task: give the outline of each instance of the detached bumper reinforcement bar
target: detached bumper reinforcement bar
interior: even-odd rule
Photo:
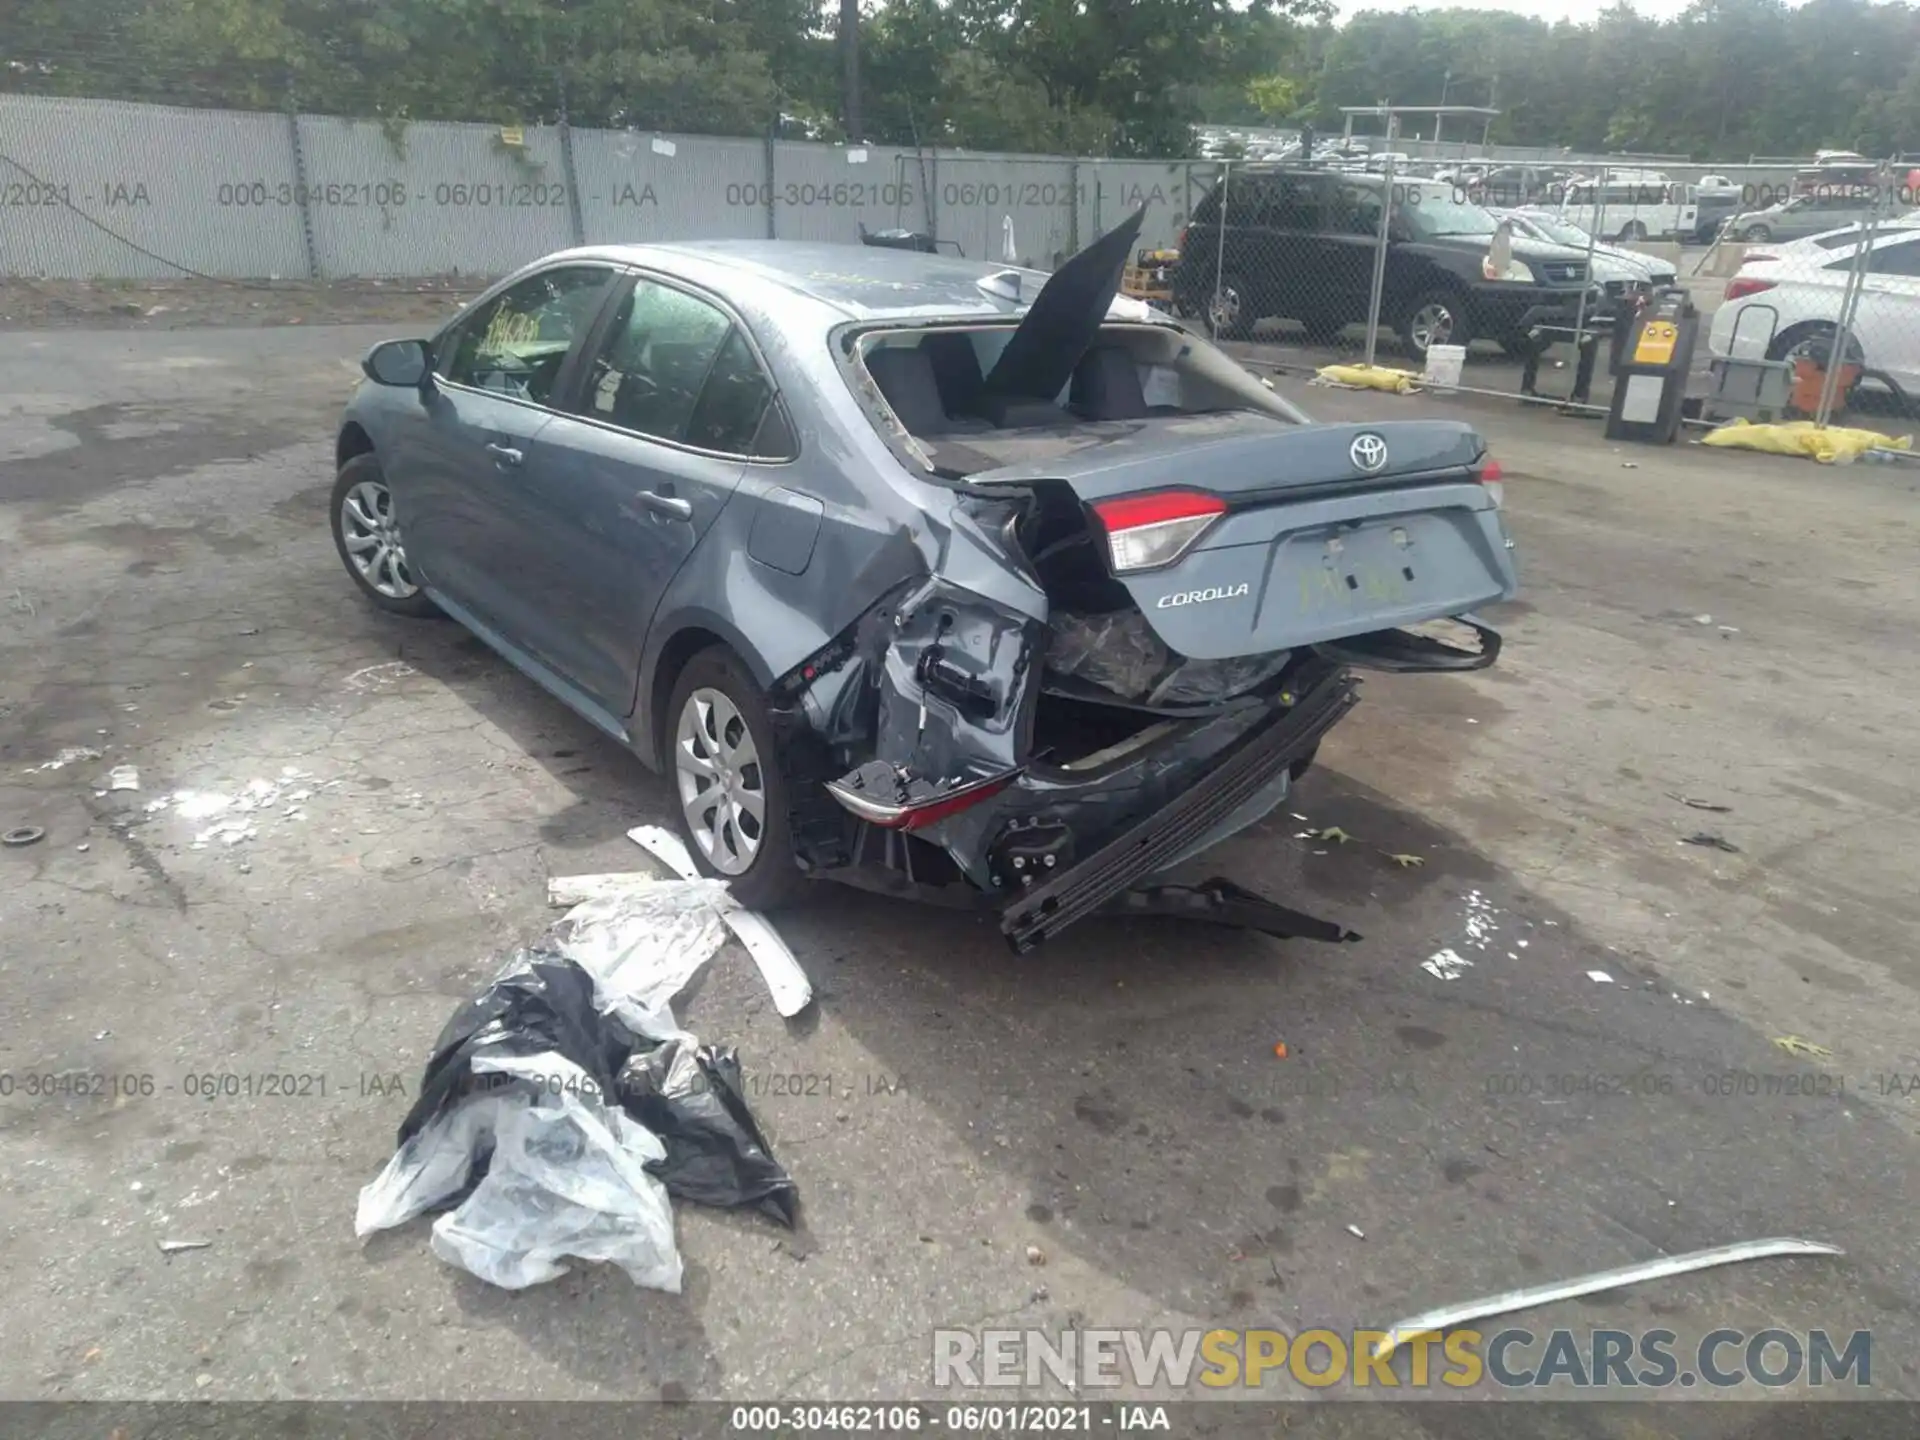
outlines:
[[[1308,750],[1358,702],[1358,681],[1343,669],[1322,680],[1286,713],[1238,740],[1224,759],[1191,789],[1063,873],[1015,898],[1001,913],[1001,929],[1016,952],[1027,953],[1159,870],[1237,810]]]

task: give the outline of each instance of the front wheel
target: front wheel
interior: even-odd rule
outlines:
[[[1424,360],[1430,346],[1440,344],[1466,346],[1470,341],[1470,332],[1464,304],[1457,292],[1445,289],[1434,289],[1419,296],[1406,309],[1398,327],[1402,339],[1416,357]]]
[[[1770,227],[1763,224],[1757,224],[1745,228],[1740,235],[1740,240],[1751,243],[1766,243],[1771,241],[1773,237]]]
[[[789,826],[787,782],[780,769],[772,720],[759,687],[740,660],[728,648],[716,646],[694,655],[677,678],[666,715],[671,764],[681,828],[701,873],[726,881],[730,892],[744,907],[776,910],[798,899],[806,883],[793,850]]]
[[[420,619],[437,613],[437,608],[421,588],[409,562],[390,489],[377,458],[371,453],[355,456],[341,467],[330,499],[331,529],[337,550],[351,578],[363,594],[381,610]]]

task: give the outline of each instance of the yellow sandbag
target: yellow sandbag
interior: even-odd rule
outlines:
[[[1317,371],[1317,378],[1326,382],[1404,394],[1418,389],[1419,377],[1416,373],[1381,367],[1370,367],[1363,365],[1331,365]]]
[[[1756,425],[1738,417],[1702,436],[1702,444],[1724,448],[1738,448],[1785,455],[1810,457],[1826,465],[1854,460],[1870,449],[1911,450],[1912,436],[1892,437],[1872,431],[1829,426],[1822,430],[1809,421]]]

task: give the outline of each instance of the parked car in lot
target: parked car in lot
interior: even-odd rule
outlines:
[[[1841,227],[1864,224],[1875,212],[1877,203],[1875,189],[1869,185],[1840,184],[1797,195],[1763,208],[1740,212],[1727,220],[1724,231],[1727,238],[1749,243],[1798,240]]]
[[[1511,220],[1517,232],[1535,240],[1592,254],[1592,280],[1604,286],[1611,298],[1617,298],[1633,290],[1662,287],[1677,283],[1677,268],[1668,260],[1600,242],[1581,228],[1563,220],[1551,211],[1532,209],[1490,209],[1496,219]]]
[[[1693,235],[1697,224],[1697,204],[1691,188],[1657,171],[1638,172],[1610,170],[1604,179],[1580,179],[1569,185],[1555,209],[1562,219],[1582,229],[1617,241]]]
[[[996,905],[1010,942],[1025,949],[1271,812],[1355,698],[1354,665],[1428,671],[1490,665],[1499,637],[1468,619],[1480,643],[1449,645],[1401,628],[1463,614],[1515,591],[1496,468],[1470,426],[1442,419],[1318,425],[1200,337],[1115,292],[1145,211],[1049,276],[905,250],[774,242],[601,246],[557,253],[500,282],[430,338],[374,346],[338,434],[332,533],[351,580],[376,607],[414,617],[444,611],[673,784],[679,820],[700,867],[756,907],[791,900],[807,874]]]
[[[1821,253],[1846,249],[1850,251],[1859,244],[1866,229],[1863,224],[1850,224],[1797,240],[1768,244],[1755,243],[1747,248],[1742,257],[1742,267],[1793,256],[1817,259]],[[1876,233],[1891,233],[1920,227],[1920,213],[1910,213],[1902,216],[1881,219],[1875,226]]]
[[[1248,169],[1234,174],[1229,195],[1220,182],[1202,199],[1178,247],[1182,257],[1174,279],[1175,304],[1189,313],[1208,315],[1218,335],[1243,339],[1263,317],[1281,317],[1302,323],[1310,338],[1327,339],[1368,318],[1376,241],[1388,183],[1381,177],[1330,174],[1316,169]],[[1530,348],[1529,329],[1537,324],[1572,324],[1589,282],[1585,252],[1516,236],[1509,268],[1496,278],[1488,272],[1490,247],[1498,223],[1487,210],[1459,198],[1453,186],[1435,180],[1394,183],[1381,316],[1418,358],[1433,344],[1463,345],[1480,336],[1517,352]]]
[[[1860,248],[1858,241],[1828,249],[1813,247],[1783,251],[1772,259],[1749,258],[1725,288],[1723,302],[1714,315],[1708,343],[1713,354],[1749,358],[1790,359],[1833,344],[1849,275]],[[1872,240],[1847,352],[1855,362],[1888,375],[1905,392],[1920,392],[1920,228],[1905,226]]]

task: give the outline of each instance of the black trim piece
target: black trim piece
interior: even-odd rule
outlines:
[[[1336,670],[1286,712],[1237,741],[1218,764],[1183,794],[1059,876],[1017,897],[1002,910],[1001,929],[1017,953],[1027,953],[1162,867],[1238,809],[1318,742],[1358,701],[1358,680],[1345,670]]]

